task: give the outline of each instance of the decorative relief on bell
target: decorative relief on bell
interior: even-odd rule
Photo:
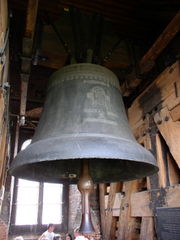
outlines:
[[[99,122],[108,124],[117,125],[117,122],[115,118],[119,117],[114,113],[111,111],[113,108],[111,101],[111,96],[108,89],[100,86],[95,86],[88,91],[86,95],[87,97],[85,104],[85,108],[84,111],[86,114],[84,121],[91,122]]]

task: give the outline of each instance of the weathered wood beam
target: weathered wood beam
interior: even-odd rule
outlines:
[[[117,232],[117,238],[118,240],[122,240],[127,239],[125,240],[137,239],[136,226],[136,219],[131,217],[131,206],[130,202],[131,198],[131,194],[138,191],[138,180],[136,180],[132,181],[123,183],[124,185],[125,192],[125,196],[122,201],[121,205],[121,209],[119,219],[119,224]]]
[[[132,193],[131,198],[131,216],[134,217],[149,217],[154,216],[154,215],[151,202],[151,196],[153,193],[156,194],[160,202],[160,195],[161,189],[157,189],[155,190],[151,190],[142,192],[138,192]],[[170,186],[169,187],[163,188],[163,194],[165,198],[165,201],[163,205],[165,207],[180,207],[180,200],[179,202],[180,196],[180,184],[176,185]]]
[[[113,217],[112,208],[113,208],[116,194],[116,191],[117,193],[120,187],[121,183],[111,183],[110,185],[110,189],[108,201],[107,212],[105,220],[105,230],[104,239],[107,240],[111,240],[115,239],[115,228],[113,228],[114,224],[113,219],[114,221]]]
[[[0,88],[0,125],[3,121],[3,117],[5,108],[5,102],[4,93],[3,89]]]
[[[113,216],[118,217],[119,217],[120,214],[121,204],[123,197],[123,193],[119,192],[117,193],[116,193],[113,207],[112,212],[113,212]]]
[[[20,124],[23,125],[25,120],[26,105],[27,97],[28,85],[31,69],[31,62],[33,45],[34,35],[36,22],[38,7],[38,0],[29,0],[28,3],[25,31],[23,41],[23,47],[22,52],[23,52],[22,56],[21,71],[22,71],[21,78],[21,94],[20,111],[21,120],[20,118]]]
[[[180,30],[180,10],[168,25],[165,29],[152,46],[148,51],[143,57],[141,60],[139,66],[140,64],[141,74],[142,74],[146,72],[149,72],[155,64],[155,61],[163,50],[164,50],[169,43]]]
[[[180,143],[180,122],[178,121],[174,122],[171,117],[170,112],[167,107],[164,107],[160,112],[155,114],[154,119],[160,132],[165,140],[168,146],[171,153],[179,167],[180,167],[180,147],[179,149]]]
[[[7,115],[8,109],[8,101],[9,91],[7,90],[8,84],[8,75],[9,63],[9,59],[8,32],[9,34],[8,25],[8,7],[7,0],[0,0],[0,191],[4,189],[4,187],[7,171],[7,162],[9,159],[7,158],[8,140],[9,132]],[[1,195],[0,204],[0,209],[2,206],[2,201],[4,196],[0,194]]]
[[[38,7],[38,0],[29,0],[28,3],[28,8],[26,21],[25,36],[26,37],[32,39],[33,39],[35,30],[36,19],[37,15]]]
[[[145,217],[149,217],[153,216],[153,213],[149,206],[151,198],[149,191],[144,191],[140,192],[132,193],[131,198],[131,216],[134,217],[140,217],[138,216]]]
[[[140,236],[140,240],[155,240],[154,233],[154,222],[152,217],[144,217],[142,218],[141,227]]]
[[[8,15],[8,11],[7,0],[0,0],[0,48],[2,48],[3,47],[6,34],[7,29]]]
[[[21,93],[20,108],[20,117],[21,115],[20,124],[23,125],[24,125],[25,121],[24,123],[24,119],[26,108],[27,94],[28,90],[29,74],[25,73],[27,74],[24,73],[22,74],[21,75]]]
[[[38,119],[40,118],[43,108],[41,107],[37,107],[39,108],[35,108],[27,111],[26,112],[25,116],[28,117]]]
[[[7,143],[7,136],[8,132],[7,130],[7,126],[5,122],[2,122],[1,128],[0,145],[0,187],[2,186],[4,178],[5,171],[8,170],[5,167],[6,163],[7,163],[6,159]]]
[[[44,50],[42,53],[43,57],[44,55],[46,59],[38,59],[38,65],[46,67],[55,69],[59,69],[63,67],[66,63],[68,58],[68,54],[67,53],[53,52],[48,51],[50,52],[47,51],[52,49],[51,48],[51,47],[45,52]]]
[[[149,50],[148,51],[142,58],[140,61],[139,66],[139,73],[141,74],[149,72],[153,67],[155,65],[155,61],[161,53],[166,47],[169,43],[180,30],[180,10],[177,14],[168,25]],[[142,79],[140,78],[133,78],[126,82],[124,83],[121,88],[124,96],[129,96],[134,90],[142,81]]]

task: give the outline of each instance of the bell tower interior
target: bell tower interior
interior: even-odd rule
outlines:
[[[66,240],[70,239],[81,240],[180,240],[180,80],[180,6],[179,1],[159,0],[96,0],[92,1],[84,0],[0,0],[0,170],[0,240]],[[43,237],[43,232],[48,231],[47,224],[53,224],[53,235],[49,238]],[[67,234],[73,236],[68,238]]]

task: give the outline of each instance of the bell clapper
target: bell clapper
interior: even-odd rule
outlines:
[[[82,171],[78,184],[78,188],[81,193],[82,201],[82,219],[80,227],[80,232],[85,233],[90,233],[94,232],[94,228],[91,219],[90,209],[89,200],[89,196],[92,191],[94,186],[93,183],[93,182],[89,174],[88,161],[89,160],[85,159],[83,161],[82,167]]]

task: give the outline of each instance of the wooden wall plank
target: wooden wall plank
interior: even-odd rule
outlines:
[[[177,185],[171,186],[165,190],[168,192],[166,194],[166,203],[168,207],[180,207],[180,185],[179,184]]]
[[[116,193],[113,207],[112,212],[114,217],[119,217],[120,213],[120,209],[123,197],[123,194],[121,192],[117,192],[119,193]]]
[[[141,191],[143,192],[132,193],[131,196],[131,216],[134,217],[148,217],[153,216],[153,212],[152,211],[149,207],[150,202],[151,198],[150,193],[149,191]]]
[[[180,120],[180,104],[179,104],[171,110],[170,114],[172,118],[172,119],[174,122]]]

